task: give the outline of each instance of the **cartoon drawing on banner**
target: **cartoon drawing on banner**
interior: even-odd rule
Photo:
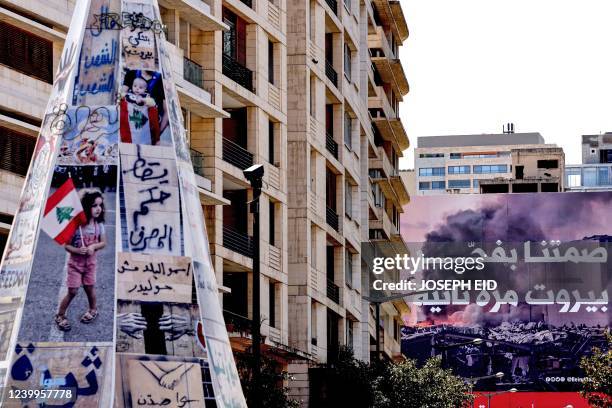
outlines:
[[[117,174],[115,166],[58,166],[55,171],[41,222],[41,228],[32,267],[22,319],[30,323],[21,327],[18,339],[23,342],[28,341],[41,342],[59,338],[65,341],[111,341],[113,337],[114,289],[114,263],[115,219],[114,214]]]
[[[115,391],[115,401],[119,406],[132,407],[147,407],[166,406],[188,408],[200,408],[205,406],[205,399],[213,399],[208,372],[205,362],[199,359],[185,359],[169,357],[157,357],[133,355],[119,355],[116,362],[116,376],[122,376],[125,380],[118,384]]]
[[[165,106],[165,97],[161,74],[155,71],[141,70],[126,70],[122,81],[120,106],[121,114],[121,122],[120,133],[122,142],[144,145],[158,145],[171,146],[171,141],[168,112]]]
[[[119,30],[104,30],[100,31],[94,28],[96,23],[95,11],[102,13],[112,8],[116,9],[119,5],[119,0],[92,0],[84,34],[79,60],[77,76],[75,82],[74,95],[72,103],[75,106],[108,106],[115,102],[117,90],[117,68],[120,57],[119,44]]]
[[[72,165],[76,164],[89,165],[104,164],[108,165],[117,164],[118,160],[118,145],[119,125],[118,110],[116,106],[107,106],[97,107],[81,106],[74,108],[69,108],[67,113],[70,123],[69,127],[64,132],[57,161],[57,165]]]
[[[60,406],[64,407],[81,406],[94,407],[110,405],[111,383],[111,348],[108,344],[100,343],[55,343],[51,346],[43,343],[19,343],[15,346],[13,362],[9,370],[7,389],[15,391],[21,390],[46,389],[63,391],[50,398],[45,400],[51,406]],[[27,407],[32,402],[32,397],[21,399],[21,403]]]
[[[124,206],[122,210],[122,224],[128,228],[123,235],[123,250],[136,253],[182,255],[181,224],[180,204],[177,174],[173,150],[168,147],[138,145],[121,143],[120,147],[121,171]]]

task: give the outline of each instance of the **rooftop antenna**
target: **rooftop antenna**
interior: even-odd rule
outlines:
[[[504,125],[503,126],[503,133],[506,134],[513,134],[514,132],[514,123],[508,123]]]

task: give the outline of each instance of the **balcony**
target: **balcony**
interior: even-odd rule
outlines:
[[[223,246],[233,251],[248,257],[253,258],[253,244],[252,237],[245,233],[239,232],[230,227],[223,226]]]
[[[331,300],[337,304],[340,304],[340,293],[339,288],[332,280],[328,279],[327,280],[327,297]]]
[[[327,60],[325,62],[325,70],[327,78],[332,82],[335,87],[339,86],[338,85],[338,76],[332,64]]]
[[[200,152],[191,148],[190,149],[190,154],[193,166],[194,172],[199,175],[203,177],[205,177],[203,169],[204,169],[204,155]]]
[[[336,0],[326,0],[326,3],[334,13],[334,14],[338,15],[338,5]]]
[[[333,209],[328,206],[326,206],[326,220],[327,224],[331,226],[334,230],[338,231],[339,229],[339,218],[337,214]]]
[[[333,138],[333,136],[326,132],[326,147],[329,152],[334,156],[334,158],[338,159],[338,144]]]
[[[186,80],[191,83],[203,89],[203,67],[188,58],[184,57],[183,64],[183,75]]]
[[[222,153],[222,159],[227,162],[243,170],[253,165],[253,155],[243,147],[228,139],[223,138]]]
[[[232,57],[226,54],[223,54],[223,63],[222,70],[223,74],[232,80],[245,88],[253,93],[253,75],[252,71],[245,67],[237,61]]]
[[[239,333],[247,335],[251,335],[252,325],[252,320],[246,317],[227,310],[223,310],[223,315],[228,333]]]

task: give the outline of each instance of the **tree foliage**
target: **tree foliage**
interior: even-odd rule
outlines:
[[[299,403],[289,397],[287,388],[283,384],[287,377],[287,373],[281,370],[278,362],[272,359],[262,355],[261,360],[260,378],[258,382],[253,375],[255,361],[252,353],[239,353],[237,356],[237,365],[242,387],[248,406],[257,406],[273,408],[295,408],[299,407]]]
[[[583,382],[583,389],[581,393],[588,401],[591,406],[597,408],[608,408],[612,407],[612,335],[607,332],[608,348],[605,352],[598,348],[594,348],[591,356],[582,358],[580,365],[585,372],[585,378]]]
[[[432,408],[455,408],[466,407],[472,399],[471,388],[460,378],[454,375],[451,370],[442,368],[440,358],[431,358],[420,369],[412,359],[396,364],[390,364],[386,369],[383,375],[375,379],[375,391],[374,408],[400,408],[409,407]]]

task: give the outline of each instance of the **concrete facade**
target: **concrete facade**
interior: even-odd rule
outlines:
[[[369,361],[375,330],[384,332],[383,355],[396,359],[400,354],[399,338],[400,308],[386,304],[379,323],[374,322],[371,305],[362,300],[361,242],[373,239],[399,242],[399,213],[410,198],[397,170],[399,157],[410,144],[398,114],[399,103],[408,91],[408,83],[398,58],[398,46],[408,37],[408,29],[398,0],[299,1],[295,0],[208,0],[200,2],[181,0],[159,0],[174,72],[205,215],[213,265],[220,285],[226,321],[234,350],[245,350],[252,342],[248,328],[252,314],[252,217],[246,206],[253,193],[241,170],[257,162],[265,166],[264,187],[260,200],[261,304],[263,348],[297,379],[289,384],[292,395],[308,406],[308,365],[326,363],[338,343],[352,346],[357,357]],[[51,88],[52,75],[45,81],[4,61],[0,68],[0,129],[3,138],[34,144]],[[56,73],[75,0],[2,0],[0,7],[1,21],[47,42],[50,50],[48,62]],[[29,157],[0,157],[0,235],[6,235],[21,190]]]

